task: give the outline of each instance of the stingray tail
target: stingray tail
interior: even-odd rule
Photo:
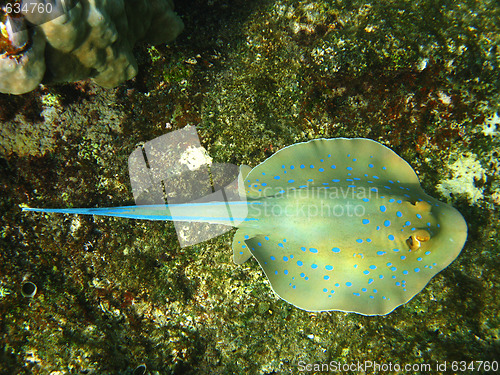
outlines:
[[[249,202],[208,202],[206,203],[195,203],[164,205],[146,205],[126,206],[106,208],[69,208],[65,209],[33,208],[23,207],[21,211],[25,212],[29,211],[33,212],[54,213],[94,215],[137,219],[152,220],[172,221],[195,222],[202,222],[214,224],[222,224],[231,226],[235,226],[244,221],[258,220],[256,219],[247,218],[248,206]]]

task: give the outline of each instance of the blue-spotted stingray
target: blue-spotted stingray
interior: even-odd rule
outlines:
[[[299,308],[310,311],[338,310],[368,315],[380,315],[387,314],[408,301],[426,286],[431,278],[446,267],[459,255],[467,236],[467,223],[456,209],[429,196],[423,191],[414,170],[392,150],[371,139],[319,139],[292,145],[279,151],[254,168],[240,167],[239,186],[241,194],[246,196],[246,217],[238,222],[232,245],[234,263],[241,264],[252,256],[257,260],[278,296]],[[47,209],[27,208],[23,210],[32,211],[102,215],[154,220],[172,220],[168,205],[83,209]],[[187,204],[184,208],[185,216],[176,220],[231,224],[232,218],[220,217],[219,202],[200,204]],[[237,201],[231,205],[231,212],[237,212],[242,203]]]

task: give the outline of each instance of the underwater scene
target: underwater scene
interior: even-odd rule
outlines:
[[[329,0],[0,0],[0,374],[98,375],[197,374],[491,374],[500,372],[500,3],[496,0],[351,1]]]

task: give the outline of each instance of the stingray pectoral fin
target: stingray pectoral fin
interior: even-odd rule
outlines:
[[[282,299],[301,309],[309,311],[321,311],[338,309],[329,301],[325,301],[324,292],[320,289],[314,274],[318,273],[304,257],[298,256],[290,256],[289,246],[289,242],[285,243],[281,242],[272,235],[258,235],[247,240],[246,243],[252,253],[259,263],[269,281],[274,292]]]

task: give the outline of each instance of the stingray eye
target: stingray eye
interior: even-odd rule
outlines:
[[[411,251],[415,251],[421,247],[421,243],[429,241],[431,237],[429,232],[425,230],[418,230],[409,237],[406,241],[406,243]]]
[[[414,251],[420,248],[420,242],[416,239],[414,235],[412,235],[406,240],[406,244],[407,244],[410,250],[410,251]]]
[[[416,201],[414,204],[415,208],[419,211],[424,212],[430,212],[432,207],[428,202],[422,201]]]

